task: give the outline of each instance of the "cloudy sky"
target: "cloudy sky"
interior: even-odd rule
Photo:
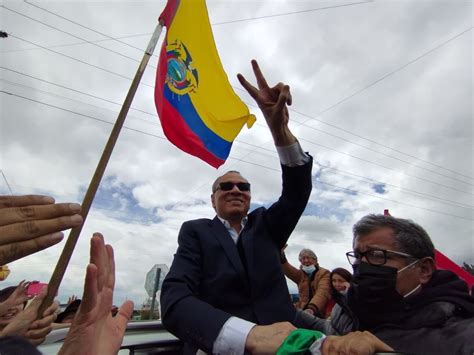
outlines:
[[[305,246],[317,252],[322,266],[331,269],[338,266],[349,268],[344,253],[351,249],[351,225],[364,215],[389,209],[393,215],[412,219],[425,227],[439,250],[458,263],[474,263],[473,218],[473,119],[472,2],[459,0],[295,1],[208,1],[209,14],[217,47],[224,67],[235,90],[257,117],[257,124],[251,129],[244,128],[233,146],[229,159],[218,171],[194,157],[186,155],[164,139],[152,97],[157,56],[153,57],[146,71],[59,292],[61,302],[72,294],[81,294],[90,234],[100,230],[115,248],[117,265],[116,304],[128,297],[140,306],[147,296],[144,287],[146,273],[156,264],[170,264],[177,245],[177,234],[183,220],[215,216],[210,204],[210,185],[217,175],[231,169],[240,171],[253,183],[252,208],[272,203],[280,194],[280,165],[265,122],[249,96],[240,87],[235,75],[239,72],[253,80],[250,59],[257,58],[269,83],[285,82],[290,85],[293,97],[290,113],[291,127],[304,149],[314,156],[313,189],[308,206],[289,242],[287,253],[291,263],[297,264],[297,253]],[[0,10],[0,29],[11,35],[0,41],[0,107],[0,194],[43,193],[62,201],[81,202],[125,95],[165,1],[3,1]],[[23,279],[48,281],[64,243],[9,265],[12,273],[1,287],[12,285]]]

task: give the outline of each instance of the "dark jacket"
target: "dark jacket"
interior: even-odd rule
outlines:
[[[420,355],[425,354],[440,354],[472,355],[474,351],[474,299],[469,294],[465,282],[461,280],[452,272],[443,270],[444,271],[435,271],[432,278],[420,293],[409,298],[405,302],[405,314],[393,316],[402,320],[395,321],[388,319],[374,328],[369,330],[397,351]],[[299,318],[304,318],[307,327],[325,332],[329,335],[342,335],[355,330],[359,330],[358,321],[347,306],[345,299],[341,298],[335,308],[330,322],[319,319],[311,318],[304,314],[300,314]]]
[[[305,207],[311,191],[311,175],[312,159],[307,164],[297,167],[282,166],[283,178],[283,190],[280,199],[269,208],[259,208],[248,214],[248,220],[239,237],[242,241],[248,273],[246,273],[235,244],[222,223],[217,217],[212,220],[202,219],[185,222],[182,226],[178,238],[178,248],[169,272],[163,283],[161,294],[162,321],[167,330],[186,342],[186,353],[195,353],[198,348],[208,352],[212,351],[213,344],[225,322],[233,315],[263,325],[270,324],[281,321],[294,321],[295,309],[291,301],[280,263],[280,252],[296,225]]]

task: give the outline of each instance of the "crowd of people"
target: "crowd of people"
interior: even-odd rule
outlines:
[[[82,299],[70,326],[69,332],[59,354],[114,354],[118,352],[126,326],[133,311],[133,302],[125,301],[114,318],[111,313],[115,275],[115,269],[113,249],[110,245],[106,245],[103,236],[96,232],[91,239],[90,262],[87,268]],[[42,250],[60,242],[63,238],[63,231],[83,223],[79,204],[55,203],[51,197],[35,195],[24,196],[0,196],[0,264],[6,264]],[[41,315],[37,314],[47,292],[47,288],[43,289],[40,294],[30,300],[26,291],[29,283],[22,281],[19,285],[1,290],[0,310],[1,322],[0,329],[0,354],[40,354],[35,346],[41,344],[52,329],[57,316],[58,304],[53,302]]]
[[[385,215],[367,215],[354,225],[352,250],[346,254],[354,273],[340,267],[330,271],[320,266],[315,251],[305,248],[299,254],[299,268],[289,264],[284,249],[307,204],[312,188],[312,157],[304,151],[289,128],[288,107],[292,100],[289,87],[281,83],[269,87],[256,61],[251,61],[257,82],[256,88],[240,74],[238,79],[260,107],[271,133],[281,162],[282,192],[278,200],[268,208],[261,207],[249,212],[252,185],[239,171],[229,171],[217,178],[211,188],[211,202],[216,214],[214,219],[198,219],[183,223],[178,238],[178,247],[171,267],[163,283],[161,293],[162,321],[167,330],[183,341],[183,354],[297,354],[369,354],[394,351],[410,354],[474,354],[474,301],[465,282],[449,271],[435,269],[433,243],[424,229],[412,221]],[[87,267],[82,298],[73,301],[58,318],[58,305],[54,302],[42,315],[37,312],[46,294],[47,288],[31,299],[26,292],[27,282],[0,291],[0,354],[39,353],[35,346],[42,342],[57,322],[70,322],[68,334],[59,354],[117,354],[134,305],[130,300],[111,312],[115,277],[115,265],[113,249],[98,232],[91,237],[90,263]],[[0,196],[0,265],[4,265],[59,243],[63,238],[62,231],[83,224],[80,205],[56,202],[47,196],[28,195],[24,196]],[[284,275],[297,284],[299,300],[293,304]]]

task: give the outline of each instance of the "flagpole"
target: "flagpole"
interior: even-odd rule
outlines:
[[[44,312],[52,303],[56,295],[82,229],[85,222],[94,198],[108,163],[134,97],[139,84],[150,58],[152,55],[162,31],[163,25],[160,21],[154,31],[136,73],[113,128],[86,193],[82,205],[81,214],[84,221],[82,225],[72,228],[48,285],[48,292],[38,311],[38,318],[41,318]]]

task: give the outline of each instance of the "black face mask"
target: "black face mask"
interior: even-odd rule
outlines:
[[[403,317],[404,299],[396,290],[397,274],[397,269],[392,267],[384,266],[374,266],[364,262],[353,266],[354,271],[353,280],[347,294],[348,305],[360,322],[359,326],[361,330],[372,329],[378,325],[386,323],[386,321],[395,322]]]

